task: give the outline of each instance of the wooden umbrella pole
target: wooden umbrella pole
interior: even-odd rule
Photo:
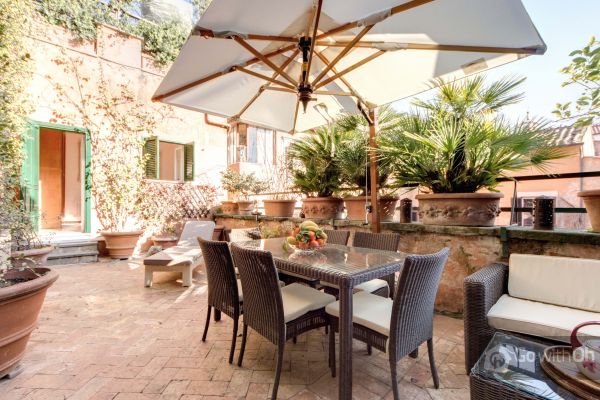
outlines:
[[[379,210],[378,198],[377,175],[376,142],[376,136],[378,128],[377,118],[378,114],[377,109],[373,108],[368,111],[369,134],[370,156],[370,193],[372,214],[371,217],[371,225],[373,233],[378,233],[381,231]]]

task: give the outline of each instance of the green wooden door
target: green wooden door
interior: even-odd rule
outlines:
[[[39,125],[28,123],[26,131],[23,140],[24,159],[21,172],[21,182],[20,195],[26,209],[30,214],[34,229],[38,230],[40,221],[39,198],[39,138],[40,132]]]

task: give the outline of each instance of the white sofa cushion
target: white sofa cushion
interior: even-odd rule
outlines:
[[[509,264],[508,293],[513,297],[595,312],[600,312],[600,260],[520,254],[511,254]]]
[[[285,322],[288,322],[297,318],[311,311],[314,311],[324,307],[330,303],[335,302],[335,297],[304,285],[296,283],[294,283],[281,288],[281,292],[282,296]]]
[[[391,317],[393,302],[391,299],[372,294],[365,291],[360,291],[353,295],[353,322],[359,324],[389,337]],[[326,312],[329,314],[339,318],[339,301],[327,305]]]
[[[600,320],[600,313],[592,312],[517,298],[504,294],[490,310],[487,315],[488,322],[491,327],[502,330],[531,335],[561,341],[568,343],[570,335],[574,327],[583,322],[595,320]],[[600,326],[590,326],[580,329],[581,336],[589,336],[600,337]]]
[[[382,288],[390,288],[386,280],[380,279],[374,279],[369,281],[368,281],[355,286],[354,288],[354,292],[363,291],[371,293]],[[340,289],[337,285],[322,281],[320,285],[331,287],[336,289]]]

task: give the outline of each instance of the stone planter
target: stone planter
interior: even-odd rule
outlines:
[[[238,205],[236,202],[230,201],[223,201],[221,204],[221,210],[223,214],[234,215],[238,214]]]
[[[439,194],[425,194],[417,195],[416,198],[419,202],[419,218],[422,223],[430,225],[476,226],[494,226],[495,220],[500,212],[499,200],[504,196],[500,193],[441,193]]]
[[[154,246],[159,246],[163,248],[164,249],[172,247],[176,245],[178,241],[178,237],[172,236],[153,236],[152,239]]]
[[[366,196],[351,196],[349,197],[345,197],[344,200],[347,212],[347,218],[350,220],[365,220],[365,212]],[[397,198],[385,197],[378,200],[380,219],[381,222],[392,222],[394,218],[396,205],[398,200]],[[368,214],[368,220],[371,221],[371,214]]]
[[[266,216],[281,217],[293,217],[295,209],[296,200],[285,200],[283,199],[279,200],[263,200],[264,207]]]
[[[238,211],[239,215],[251,215],[253,210],[254,210],[254,202],[252,201],[237,201]]]
[[[139,230],[140,231],[122,232],[100,232],[105,239],[107,252],[111,258],[124,260],[130,258],[132,255],[136,245],[143,231]]]
[[[334,197],[313,197],[303,199],[302,206],[302,211],[307,219],[341,219],[343,214],[343,205],[344,203],[343,199]]]
[[[582,198],[591,224],[592,230],[596,232],[600,232],[600,189],[595,190],[590,190],[579,192],[578,196]]]
[[[4,274],[4,279],[23,279],[24,281],[0,289],[0,378],[15,372],[17,365],[23,356],[31,333],[36,327],[39,313],[44,301],[46,291],[58,277],[57,272],[47,268],[35,268],[36,272],[44,275],[39,277],[29,270],[9,270]]]
[[[13,251],[11,254],[12,262],[14,266],[19,266],[19,259],[27,259],[32,261],[38,266],[43,266],[47,264],[47,260],[50,253],[54,250],[54,246],[45,246],[45,247],[29,249],[27,250]]]

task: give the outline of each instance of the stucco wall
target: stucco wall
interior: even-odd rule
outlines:
[[[415,224],[382,223],[382,230],[396,232],[401,235],[399,250],[406,253],[417,254],[426,254],[435,252],[444,247],[450,247],[450,257],[443,274],[436,300],[436,310],[443,313],[454,314],[462,314],[464,301],[463,294],[463,282],[465,277],[494,261],[507,261],[509,253],[522,253],[600,259],[600,235],[587,232],[563,231],[550,232],[515,228],[502,231],[507,228],[478,228],[435,226]],[[231,216],[216,216],[216,224],[224,225],[227,229],[257,227],[254,217]],[[300,223],[300,219],[260,217],[260,223],[272,229],[285,221]],[[369,226],[363,226],[346,221],[334,221],[335,229],[358,230],[370,230]],[[331,221],[317,221],[323,226],[332,227]],[[506,240],[501,239],[506,235]]]

